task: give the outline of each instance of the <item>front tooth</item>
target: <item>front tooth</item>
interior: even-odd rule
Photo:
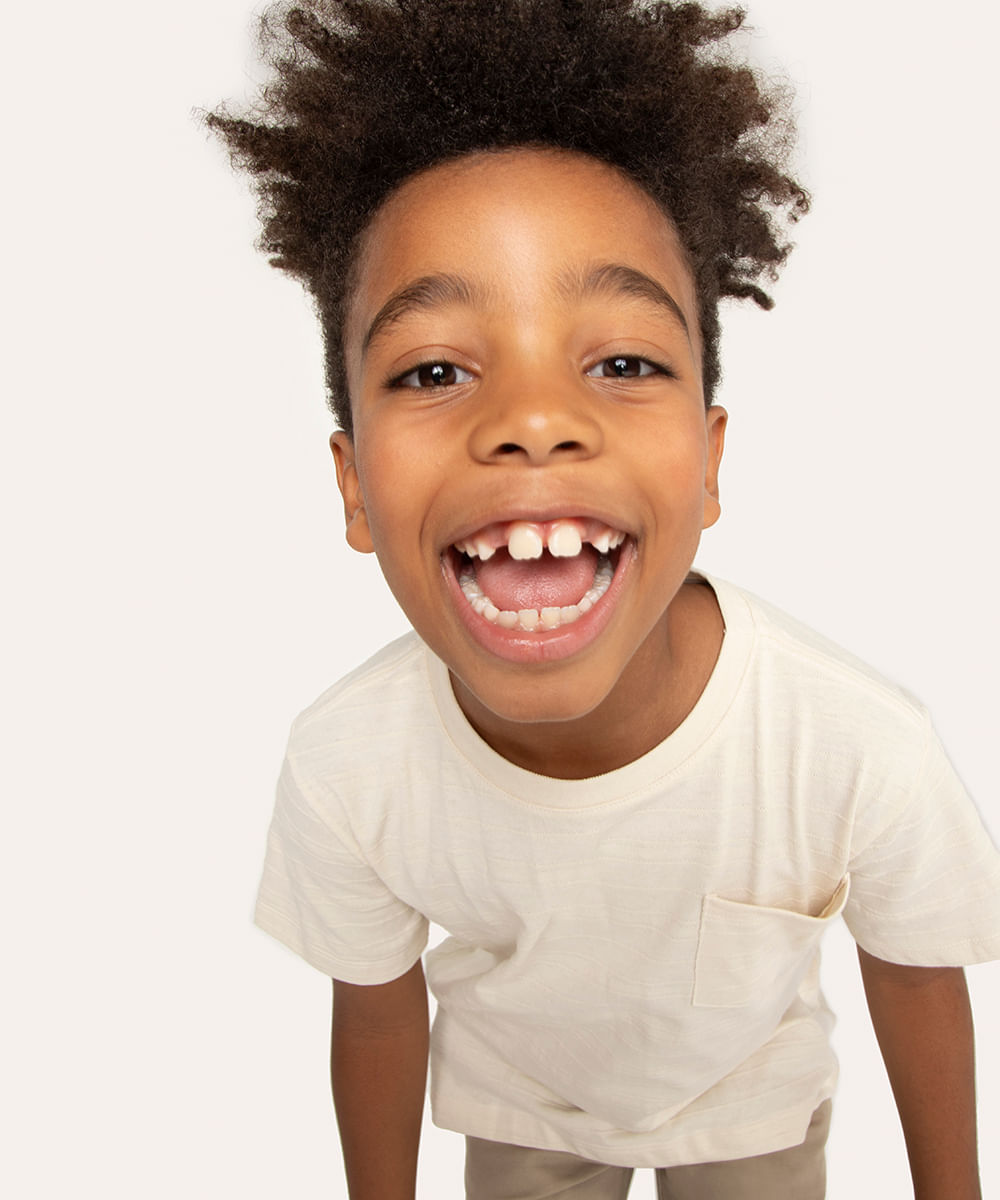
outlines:
[[[548,535],[548,550],[554,557],[574,557],[580,553],[582,546],[582,539],[578,528],[572,523],[567,522],[554,525]]]
[[[529,632],[535,631],[540,622],[540,615],[537,609],[518,610],[517,616],[519,623],[522,629]]]
[[[562,611],[560,607],[545,607],[540,610],[541,623],[544,628],[549,629],[555,628],[561,624],[561,615]]]
[[[539,558],[543,552],[544,544],[541,532],[537,526],[524,522],[516,522],[511,527],[508,537],[508,550],[511,557],[517,560],[526,560]]]
[[[612,534],[610,530],[606,530],[595,537],[591,539],[592,544],[600,553],[605,554],[608,552],[611,540]]]

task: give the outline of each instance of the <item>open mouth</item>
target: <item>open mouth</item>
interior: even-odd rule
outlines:
[[[539,635],[555,632],[580,620],[599,605],[613,583],[626,533],[594,519],[567,517],[545,522],[517,521],[494,523],[457,542],[451,548],[452,568],[465,601],[475,614],[500,630]]]

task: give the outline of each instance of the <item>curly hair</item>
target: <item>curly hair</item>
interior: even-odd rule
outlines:
[[[261,49],[274,74],[253,109],[241,114],[219,107],[205,121],[227,141],[235,163],[256,178],[263,232],[260,244],[275,266],[302,280],[314,299],[324,334],[329,405],[343,429],[352,432],[342,339],[353,262],[362,233],[385,199],[412,174],[471,153],[523,146],[555,147],[588,155],[623,171],[652,197],[672,220],[688,257],[698,293],[706,403],[710,403],[720,375],[718,302],[723,297],[751,298],[766,309],[773,305],[760,280],[775,278],[789,251],[783,228],[809,208],[808,194],[785,171],[793,131],[787,95],[735,60],[725,40],[742,25],[746,13],[735,8],[713,14],[698,4],[633,0],[300,0],[273,5],[261,20]]]

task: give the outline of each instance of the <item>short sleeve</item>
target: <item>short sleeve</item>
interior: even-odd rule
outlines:
[[[850,862],[851,889],[843,917],[857,943],[874,956],[903,964],[925,966],[961,966],[1000,958],[1000,856],[973,803],[951,765],[928,720],[920,765],[898,802],[873,825],[860,813],[856,817],[857,849]]]
[[[281,772],[255,912],[255,923],[325,974],[352,984],[385,984],[405,973],[420,958],[428,940],[428,920],[393,894],[366,861],[341,809],[325,788],[309,790],[297,777],[291,758],[286,758]]]

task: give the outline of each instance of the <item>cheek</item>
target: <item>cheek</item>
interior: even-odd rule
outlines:
[[[363,427],[358,443],[358,469],[369,522],[377,553],[394,548],[397,552],[409,544],[416,545],[426,512],[435,492],[440,473],[403,430],[383,421],[379,423],[377,437],[366,436],[370,431]]]
[[[632,453],[641,448],[639,471],[654,492],[667,506],[668,511],[684,510],[688,503],[700,505],[705,482],[707,463],[704,428],[694,421],[681,422],[673,427],[651,424],[647,430],[635,430],[632,439]]]

